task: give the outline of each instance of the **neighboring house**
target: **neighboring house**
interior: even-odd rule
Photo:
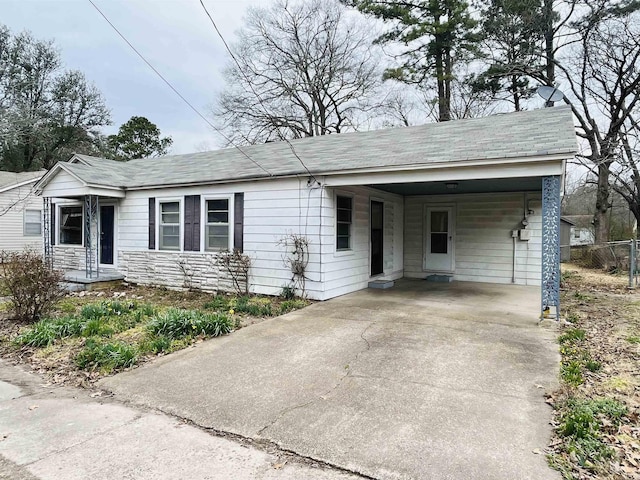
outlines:
[[[252,293],[277,294],[291,281],[292,273],[282,260],[288,256],[280,240],[291,232],[308,237],[310,254],[306,274],[306,293],[310,298],[323,300],[365,288],[372,279],[424,278],[435,273],[452,276],[454,280],[540,285],[543,274],[543,303],[549,303],[544,289],[556,292],[559,279],[559,218],[560,186],[566,160],[573,156],[577,146],[571,112],[566,106],[396,129],[323,136],[279,142],[191,154],[118,162],[78,155],[53,167],[36,186],[52,213],[51,253],[57,266],[72,269],[86,269],[85,258],[122,273],[128,282],[183,287],[185,264],[193,287],[211,291],[228,288],[228,277],[216,264],[217,251],[238,248],[252,259],[249,282]],[[548,245],[543,256],[543,234]]]
[[[561,221],[560,228],[561,262],[569,262],[571,259],[571,234],[574,227],[574,223],[565,216],[561,216]]]
[[[570,235],[570,245],[574,246],[593,245],[595,241],[595,232],[593,222],[593,215],[586,214],[588,215],[564,215],[562,218],[572,223]]]
[[[0,251],[21,251],[28,247],[41,252],[43,247],[42,230],[43,199],[34,193],[34,185],[47,171],[27,172],[19,173],[0,171]]]

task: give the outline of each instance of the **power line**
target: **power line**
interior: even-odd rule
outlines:
[[[88,0],[91,4],[112,28],[125,42],[147,65],[157,76],[161,78],[168,87],[187,105],[203,120],[214,130],[224,138],[250,161],[270,176],[274,176],[271,172],[265,168],[252,158],[243,150],[232,142],[230,138],[217,128],[177,90],[137,49],[132,44],[118,29],[99,8],[92,0]]]
[[[238,69],[247,82],[247,83],[264,111],[268,116],[269,113],[262,99],[255,89],[252,83],[242,68],[239,62],[226,41],[213,18],[204,4],[203,0],[199,0],[200,3],[203,9],[224,45],[227,51],[238,68]],[[309,175],[316,183],[320,184],[316,177],[314,176],[295,150],[293,145],[284,135],[280,134],[281,138],[287,143],[291,151]]]

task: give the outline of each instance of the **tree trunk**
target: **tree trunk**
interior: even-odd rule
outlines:
[[[611,206],[609,202],[610,190],[609,180],[610,176],[610,162],[602,162],[598,167],[598,180],[596,196],[596,211],[594,215],[595,241],[596,244],[602,244],[609,241],[609,235],[610,225],[608,211]]]
[[[449,120],[449,112],[446,107],[445,81],[444,77],[443,56],[443,52],[439,51],[436,55],[435,61],[436,69],[436,75],[438,95],[438,119],[440,122]]]

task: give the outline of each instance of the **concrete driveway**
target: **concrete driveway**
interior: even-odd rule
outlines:
[[[378,479],[560,479],[559,475],[547,467],[544,455],[533,452],[548,445],[551,411],[544,401],[544,390],[555,387],[559,357],[553,331],[536,326],[539,296],[538,288],[472,283],[443,284],[404,280],[391,290],[366,290],[321,303],[281,317],[271,319],[105,380],[101,386],[116,393],[117,398],[131,400],[189,419],[202,426],[251,438],[268,440],[284,449]]]

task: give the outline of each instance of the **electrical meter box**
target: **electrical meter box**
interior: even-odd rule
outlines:
[[[529,241],[531,238],[531,231],[526,229],[521,229],[519,232],[519,236],[520,240],[525,241]]]

